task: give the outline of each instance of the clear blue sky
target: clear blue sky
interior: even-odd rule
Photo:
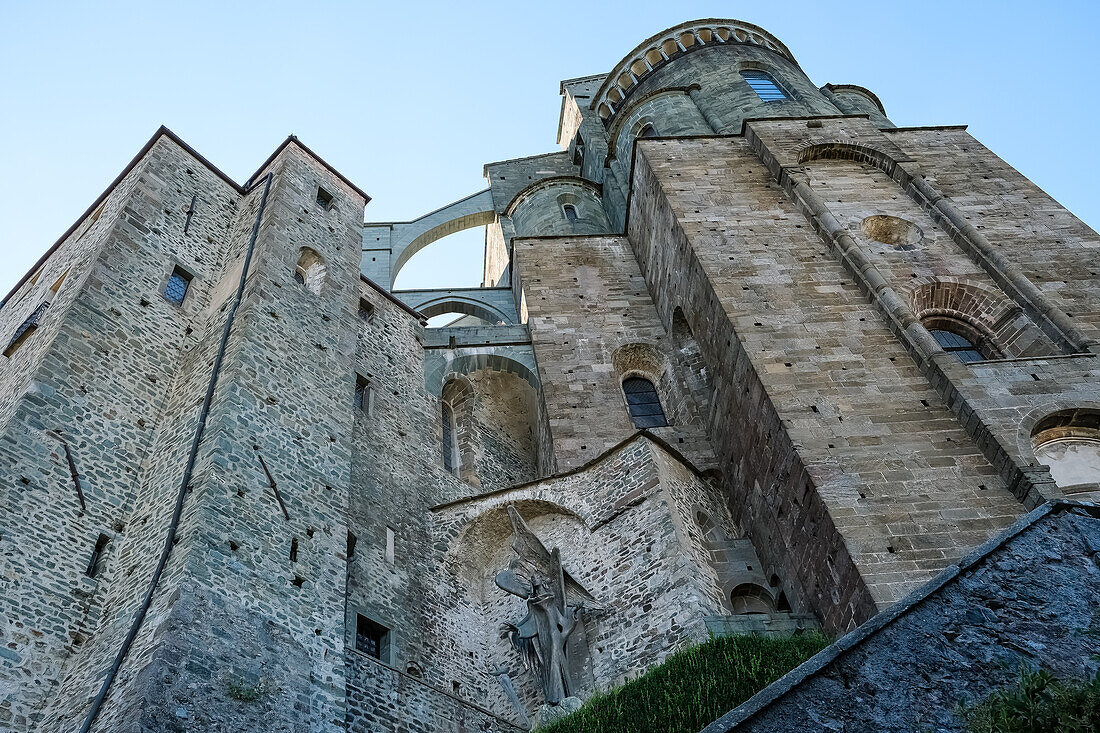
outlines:
[[[897,125],[969,123],[970,132],[1095,228],[1100,222],[1094,177],[1100,165],[1100,146],[1095,145],[1100,2],[822,2],[514,2],[502,3],[247,2],[0,2],[0,296],[71,225],[163,122],[236,180],[243,181],[292,132],[372,196],[367,221],[410,219],[484,187],[483,163],[555,150],[559,80],[607,71],[644,38],[683,20],[733,16],[763,26],[787,44],[815,83],[857,83],[877,92]],[[419,254],[401,275],[400,286],[476,285],[480,282],[481,231],[451,236]]]

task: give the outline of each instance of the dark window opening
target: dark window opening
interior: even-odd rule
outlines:
[[[970,340],[954,332],[940,329],[931,329],[930,332],[937,342],[946,352],[951,353],[963,363],[971,363],[985,360],[984,356]]]
[[[333,195],[326,191],[326,190],[318,186],[316,198],[316,203],[327,210],[332,206],[334,199]]]
[[[380,660],[384,660],[388,657],[389,645],[389,629],[360,614],[357,614],[355,648],[359,651]]]
[[[359,302],[358,315],[363,321],[369,322],[373,319],[375,311],[374,305],[364,298],[360,298]]]
[[[639,428],[662,427],[668,425],[655,387],[650,380],[640,377],[631,377],[624,380],[622,384],[628,407],[629,413],[635,427]]]
[[[371,387],[368,379],[356,373],[356,382],[353,403],[354,409],[363,410],[368,410]]]
[[[768,74],[762,71],[744,70],[740,74],[761,100],[766,102],[784,100],[788,98],[786,93],[781,89],[776,81]]]
[[[658,137],[658,133],[655,127],[652,123],[646,123],[640,130],[637,136],[639,138],[651,138]]]
[[[455,473],[456,464],[455,455],[455,428],[453,412],[449,404],[445,402],[442,405],[442,423],[443,433],[442,450],[444,467],[448,472]]]
[[[578,219],[577,211],[574,205],[570,204],[565,204],[562,208],[564,214],[569,223],[575,223]]]
[[[298,556],[298,538],[294,537],[291,542],[290,549],[289,557],[291,562],[293,563],[297,562]]]
[[[165,299],[177,306],[181,306],[184,301],[193,277],[192,275],[178,266],[177,265],[174,269],[165,286],[164,293]]]
[[[17,351],[36,330],[49,304],[48,302],[42,302],[23,322],[16,330],[13,335],[3,353],[4,357],[9,357]]]
[[[573,163],[583,169],[585,149],[583,138],[579,134],[576,138],[574,150]]]
[[[101,533],[98,537],[95,547],[91,556],[85,572],[88,577],[96,577],[103,569],[103,558],[105,548],[109,541],[108,536]]]
[[[357,536],[348,530],[347,534],[346,557],[350,560],[354,555],[357,542]]]

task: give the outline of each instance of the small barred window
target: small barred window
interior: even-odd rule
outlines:
[[[358,613],[357,616],[355,646],[357,650],[370,656],[383,661],[388,660],[389,632],[388,628]]]
[[[192,275],[178,266],[177,265],[174,269],[165,286],[164,293],[165,299],[177,306],[181,306],[184,301],[193,277]]]

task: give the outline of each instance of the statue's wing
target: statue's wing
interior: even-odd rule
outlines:
[[[568,605],[576,607],[583,607],[592,611],[601,611],[606,610],[605,606],[601,603],[586,590],[576,580],[571,577],[567,571],[563,571],[564,573],[566,601]]]
[[[548,578],[553,578],[557,572],[550,553],[538,538],[529,528],[513,505],[509,505],[507,509],[513,528],[513,547],[522,563]],[[581,606],[594,611],[605,610],[605,606],[597,600],[563,569],[566,601],[569,606]]]
[[[512,546],[522,563],[546,577],[552,577],[553,567],[550,553],[526,524],[513,505],[508,505],[507,510],[513,526],[513,541]]]

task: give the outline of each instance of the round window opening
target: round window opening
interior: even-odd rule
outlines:
[[[886,215],[873,215],[863,219],[860,226],[865,236],[878,242],[889,245],[898,250],[907,251],[915,249],[920,243],[923,238],[923,231],[915,224],[902,218]]]
[[[1033,450],[1038,462],[1049,466],[1053,480],[1061,487],[1100,483],[1100,411],[1088,410],[1065,410],[1046,417],[1037,424],[1032,434]]]

